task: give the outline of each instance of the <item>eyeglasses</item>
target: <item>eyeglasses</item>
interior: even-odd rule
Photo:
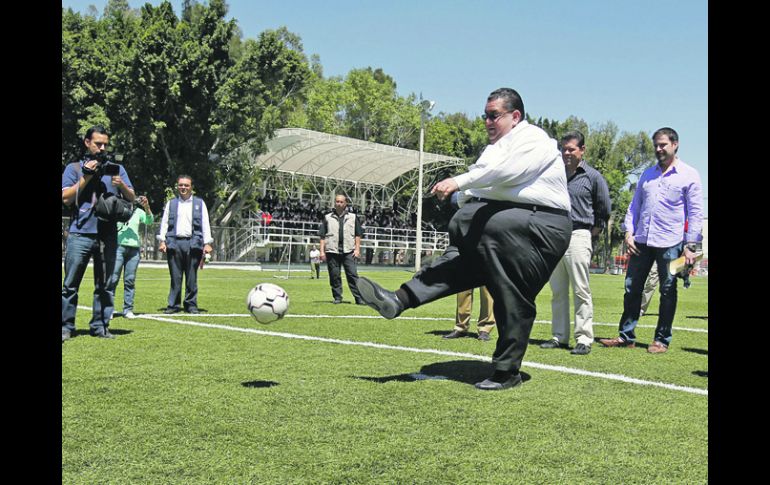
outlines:
[[[482,120],[489,120],[493,122],[494,122],[502,116],[509,113],[512,113],[512,111],[507,111],[509,112],[498,113],[492,112],[494,113],[486,113],[486,112],[481,115]]]

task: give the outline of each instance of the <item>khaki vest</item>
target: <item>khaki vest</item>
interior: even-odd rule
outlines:
[[[342,217],[343,231],[342,251],[339,247],[339,236],[340,220],[334,211],[325,215],[326,225],[327,231],[324,237],[326,241],[325,250],[326,252],[342,254],[351,252],[355,250],[355,231],[356,215],[346,211]]]

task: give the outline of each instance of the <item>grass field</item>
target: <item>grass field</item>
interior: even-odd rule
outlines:
[[[162,315],[168,291],[167,269],[139,266],[134,321],[116,317],[111,326],[115,341],[88,337],[92,284],[90,268],[81,287],[77,337],[62,345],[62,483],[73,484],[215,484],[409,484],[706,483],[708,479],[708,278],[694,278],[690,289],[681,289],[670,352],[660,355],[647,354],[657,317],[657,294],[640,324],[637,349],[611,349],[595,344],[588,356],[573,356],[566,350],[542,350],[537,345],[550,337],[550,324],[536,322],[522,368],[526,381],[521,387],[499,392],[480,392],[472,386],[491,372],[490,359],[495,343],[468,338],[447,341],[439,337],[453,329],[454,297],[405,312],[398,320],[376,319],[374,309],[351,304],[333,305],[325,271],[320,282],[296,271],[289,280],[275,278],[273,272],[207,268],[199,273],[201,315]],[[596,338],[614,337],[622,308],[623,276],[592,275]],[[260,325],[245,313],[245,294],[258,282],[275,282],[291,294],[290,315],[274,324]],[[405,271],[371,271],[364,267],[359,271],[393,290],[412,275]],[[550,290],[547,285],[538,298],[538,322],[550,319]],[[352,301],[345,285],[345,301]],[[122,287],[115,300],[122,302]]]

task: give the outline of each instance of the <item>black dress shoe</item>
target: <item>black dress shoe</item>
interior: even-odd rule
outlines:
[[[467,332],[457,331],[458,330],[453,330],[452,332],[442,337],[444,339],[454,339],[458,338],[465,337],[467,336]]]
[[[71,337],[71,331],[66,329],[63,329],[62,332],[62,342],[63,342],[70,339]]]
[[[479,331],[478,336],[478,340],[483,341],[488,341],[490,340],[490,336],[489,332],[483,331]]]
[[[545,349],[567,348],[567,344],[563,344],[554,339],[553,339],[543,343],[538,347]]]
[[[590,353],[591,349],[591,347],[587,345],[579,343],[576,346],[570,353],[574,355],[586,355]]]
[[[366,305],[366,303],[362,300],[356,300],[355,303],[357,305]]]
[[[117,338],[106,329],[104,331],[96,332],[92,332],[89,334],[93,337],[110,339],[114,339]]]
[[[186,310],[186,313],[191,314],[200,314],[200,313],[199,309],[195,308],[191,308],[191,309]]]
[[[481,382],[475,384],[475,388],[482,390],[502,390],[518,386],[522,384],[522,379],[520,374],[515,374],[508,378],[508,379],[501,382],[496,381],[489,378]]]
[[[336,299],[331,303],[336,304],[342,304],[342,300],[340,299]]]
[[[180,311],[180,309],[176,308],[167,308],[162,312],[165,314],[172,314],[179,313]]]
[[[365,277],[360,277],[358,284],[362,299],[367,305],[376,310],[384,317],[388,319],[393,319],[402,313],[404,309],[403,305],[394,292],[386,290],[376,283]]]

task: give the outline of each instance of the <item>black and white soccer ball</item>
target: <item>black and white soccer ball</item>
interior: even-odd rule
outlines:
[[[288,310],[289,306],[289,297],[285,290],[277,285],[269,283],[262,283],[257,285],[249,291],[247,298],[247,307],[252,316],[260,323],[265,324],[271,323],[284,317]]]

